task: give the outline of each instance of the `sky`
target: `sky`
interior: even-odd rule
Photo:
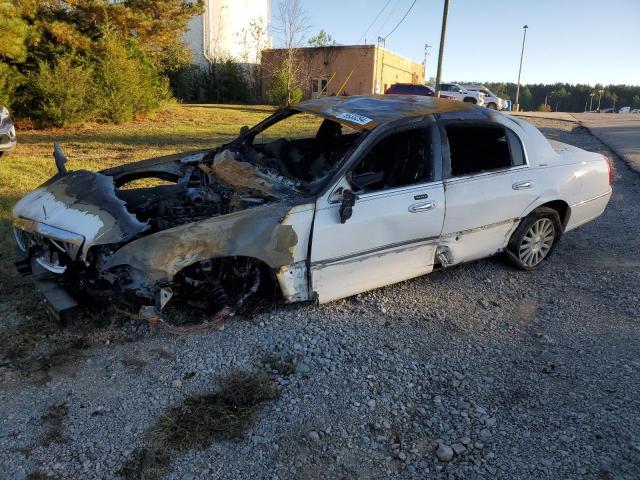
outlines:
[[[523,25],[528,25],[521,79],[522,83],[548,83],[625,84],[640,85],[640,0],[450,0],[443,66],[443,81],[475,81],[516,82],[523,36]],[[417,0],[412,10],[396,31],[389,35],[412,4],[413,0],[301,0],[308,17],[309,37],[324,28],[340,45],[363,43],[362,36],[381,10],[387,5],[366,35],[366,43],[375,43],[378,36],[388,35],[385,47],[420,63],[424,60],[424,43],[431,45],[427,62],[427,76],[435,78],[444,0]],[[278,23],[278,0],[272,0],[273,23]],[[280,46],[276,36],[273,46]]]

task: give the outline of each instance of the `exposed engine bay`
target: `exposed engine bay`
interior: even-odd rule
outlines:
[[[277,138],[272,141],[254,145],[255,136],[265,129],[257,127],[229,144],[212,150],[158,158],[112,168],[96,173],[84,170],[66,172],[66,158],[59,146],[53,151],[59,173],[16,204],[14,227],[19,253],[16,265],[19,271],[44,281],[57,293],[56,283],[65,288],[60,294],[63,306],[76,305],[75,300],[132,306],[135,310],[146,305],[159,312],[171,301],[180,301],[213,312],[240,307],[249,296],[258,292],[274,292],[275,268],[293,263],[292,251],[298,240],[291,226],[281,224],[290,209],[313,195],[314,190],[338,164],[362,133],[343,134],[340,123],[324,119],[314,137],[298,139]]]

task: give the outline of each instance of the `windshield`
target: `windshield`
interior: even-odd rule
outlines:
[[[290,109],[276,114],[255,127],[239,139],[248,150],[245,161],[260,167],[269,169],[286,178],[310,184],[317,184],[328,178],[329,174],[334,170],[359,139],[364,137],[365,133],[354,130],[347,126],[322,117]]]

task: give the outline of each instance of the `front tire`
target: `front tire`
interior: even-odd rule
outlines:
[[[560,239],[563,229],[558,212],[550,208],[544,207],[539,207],[522,220],[519,226],[512,235],[507,248],[507,256],[515,266],[523,270],[530,271],[539,268],[543,261],[549,257]]]
[[[488,108],[493,110],[497,110],[497,105],[493,102],[492,102],[487,105]]]

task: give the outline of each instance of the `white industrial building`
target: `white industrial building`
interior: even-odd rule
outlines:
[[[190,22],[186,40],[192,49],[194,63],[205,66],[215,59],[224,60],[231,58],[242,63],[255,63],[260,60],[257,56],[262,49],[271,47],[271,38],[268,33],[268,27],[271,20],[271,0],[204,0],[204,14],[194,17]],[[256,26],[265,33],[259,40],[251,35],[252,26]]]

